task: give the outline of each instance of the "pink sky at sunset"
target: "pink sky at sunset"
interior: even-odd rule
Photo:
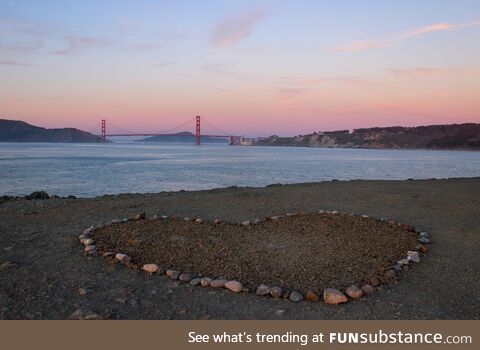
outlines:
[[[220,128],[236,134],[256,136],[305,134],[313,131],[396,125],[407,126],[472,122],[480,122],[480,2],[468,1],[444,1],[407,2],[388,7],[381,2],[367,1],[362,7],[356,2],[348,2],[351,10],[321,2],[268,1],[258,2],[233,1],[228,3],[213,1],[200,8],[196,1],[174,4],[164,1],[115,2],[105,0],[93,14],[94,2],[78,3],[52,13],[56,1],[45,1],[42,6],[34,1],[1,2],[0,10],[0,118],[19,119],[44,127],[74,127],[90,130],[99,125],[102,118],[130,131],[160,131],[171,128],[198,114]]]

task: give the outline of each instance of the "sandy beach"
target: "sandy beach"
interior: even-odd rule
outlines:
[[[277,185],[264,188],[230,188],[204,191],[106,196],[90,199],[9,200],[0,204],[0,319],[69,319],[73,314],[92,315],[102,319],[478,319],[480,315],[480,254],[480,178],[464,179],[397,181],[340,181],[291,185]],[[326,305],[320,302],[305,302],[295,303],[247,294],[234,294],[229,291],[197,287],[170,280],[164,276],[149,276],[142,272],[125,268],[100,257],[85,257],[77,237],[87,226],[104,224],[116,218],[130,217],[143,211],[150,217],[156,214],[196,217],[212,221],[217,218],[229,223],[239,223],[243,221],[301,211],[315,213],[322,209],[387,218],[417,226],[430,233],[433,243],[421,263],[397,282],[384,286],[372,295],[340,306]]]

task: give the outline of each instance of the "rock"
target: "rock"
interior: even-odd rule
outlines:
[[[415,263],[420,263],[421,260],[420,257],[419,253],[415,251],[408,251],[407,254],[407,256],[410,260],[411,261]]]
[[[334,215],[338,215],[339,214],[338,211],[332,211],[331,214]]]
[[[84,296],[88,293],[88,289],[83,287],[79,288],[78,287],[78,291],[79,295]]]
[[[424,253],[428,252],[428,247],[427,247],[423,245],[420,245],[416,247],[418,251],[422,252],[420,253]]]
[[[184,273],[180,274],[178,279],[183,282],[189,282],[193,280],[193,279],[197,276],[192,273]]]
[[[348,300],[346,296],[340,291],[336,289],[330,288],[328,288],[324,290],[324,299],[325,303],[330,304],[334,304],[334,305],[347,302]]]
[[[260,296],[265,296],[269,294],[270,294],[271,288],[269,286],[262,284],[260,285],[259,285],[256,291],[256,294]]]
[[[197,218],[195,221],[195,222],[200,224],[204,222],[203,221],[201,218]]]
[[[223,288],[225,285],[227,281],[224,279],[217,279],[210,282],[210,287],[215,288]]]
[[[403,267],[404,266],[409,264],[410,260],[411,259],[405,258],[404,258],[400,260],[399,259],[398,264]]]
[[[241,223],[241,225],[246,226],[250,226],[251,225],[251,221],[245,221]]]
[[[184,221],[189,222],[187,221],[191,221],[191,218],[189,217],[184,217]]]
[[[195,278],[190,281],[190,285],[195,286],[200,285],[201,282],[201,278]]]
[[[361,291],[366,295],[371,294],[374,292],[374,288],[369,284],[365,284],[365,285],[361,287]]]
[[[309,291],[309,292],[306,293],[305,298],[308,301],[315,301],[315,302],[320,300],[319,296],[314,293]]]
[[[181,271],[171,270],[170,269],[166,271],[166,275],[171,279],[174,280],[178,280],[179,277],[181,273],[179,272]]]
[[[281,217],[277,216],[273,216],[269,218],[274,221],[275,221],[279,219]]]
[[[106,252],[101,256],[106,257],[111,257],[115,255],[113,252]]]
[[[233,281],[227,281],[224,286],[231,291],[235,293],[239,293],[242,291],[243,287],[243,286],[240,282],[232,280]]]
[[[418,240],[419,243],[424,244],[430,244],[430,240],[428,238],[424,237],[420,237]]]
[[[96,246],[94,245],[87,245],[86,247],[85,245],[84,251],[87,253],[91,253],[96,252]]]
[[[254,222],[254,224],[259,224],[265,222],[265,220],[263,219],[255,219]]]
[[[429,238],[429,234],[426,232],[421,232],[417,235],[419,235],[419,237],[427,238],[427,239]]]
[[[278,287],[272,287],[270,290],[270,295],[274,298],[281,298],[283,294],[283,292],[282,288]]]
[[[396,272],[392,269],[388,269],[384,274],[384,280],[387,281],[393,281],[396,277]]]
[[[119,219],[115,219],[111,221],[111,224],[117,224],[121,223],[121,220]]]
[[[158,265],[154,264],[145,264],[144,266],[143,264],[142,270],[149,273],[156,273],[160,270],[159,269]]]
[[[400,264],[396,264],[392,266],[391,269],[397,273],[400,273],[402,270],[402,266]]]
[[[90,228],[85,229],[82,233],[83,235],[87,235],[87,236],[91,234],[94,230],[94,227],[92,226],[88,227]]]
[[[119,262],[123,264],[127,264],[130,263],[131,258],[124,254],[119,253],[115,255],[115,257]]]
[[[317,213],[321,214],[325,214],[325,211],[323,210],[321,210]]]
[[[140,220],[144,220],[146,218],[146,214],[143,212],[144,213],[139,213],[135,215],[134,214],[133,220],[137,221]]]
[[[208,287],[212,281],[212,279],[207,277],[205,277],[201,279],[201,285],[204,287]]]
[[[355,285],[352,285],[346,289],[346,294],[353,299],[358,299],[362,297],[363,295],[363,294],[362,290]]]
[[[369,218],[369,216],[367,215],[361,215],[362,218]]]
[[[125,223],[129,221],[129,219],[127,218],[123,218],[122,221],[122,223]]]
[[[154,220],[158,220],[159,218],[160,217],[156,214],[154,215],[153,215],[152,219]]]
[[[7,262],[9,261],[1,263],[0,264],[0,271],[6,270],[8,269],[16,266],[16,264],[12,262]]]
[[[408,224],[400,224],[400,227],[405,230],[409,232],[415,232],[415,228],[412,225]]]
[[[300,292],[296,291],[292,291],[289,297],[290,301],[295,302],[299,302],[303,300],[304,298],[302,294]]]
[[[243,287],[242,289],[242,293],[250,293],[250,289],[246,287]]]
[[[81,234],[78,238],[81,243],[83,244],[82,241],[89,238],[89,236],[84,234]]]
[[[71,320],[96,320],[101,319],[99,315],[92,311],[88,310],[77,309],[77,310],[70,315],[68,319]]]
[[[216,219],[212,222],[216,225],[217,225],[222,223],[221,220],[217,219]]]
[[[28,195],[24,197],[28,200],[38,199],[43,200],[48,199],[50,198],[49,194],[43,191],[35,191],[37,192],[33,192],[29,195]]]
[[[165,215],[161,215],[161,219],[164,220],[170,219],[169,218],[169,216]]]
[[[371,278],[370,282],[372,286],[376,287],[380,285],[381,283],[379,278],[375,277],[374,277],[372,278]]]
[[[89,238],[88,238],[81,240],[81,243],[85,246],[93,245],[94,244],[94,240]]]

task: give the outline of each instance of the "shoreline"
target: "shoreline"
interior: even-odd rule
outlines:
[[[480,314],[480,300],[477,292],[480,288],[480,259],[477,248],[480,244],[480,177],[439,180],[383,181],[360,180],[278,185],[256,188],[232,188],[186,192],[166,192],[151,194],[106,195],[93,198],[6,201],[0,204],[0,272],[5,282],[0,291],[0,319],[66,319],[79,310],[85,313],[92,312],[104,319],[478,319]],[[102,225],[116,218],[132,216],[145,211],[149,217],[158,214],[182,217],[199,217],[210,221],[217,218],[229,223],[238,223],[253,218],[303,211],[313,213],[320,209],[384,217],[418,226],[431,234],[433,245],[423,261],[404,278],[382,287],[381,291],[358,301],[349,302],[339,309],[320,303],[290,303],[248,295],[231,295],[228,291],[199,289],[162,277],[153,279],[138,271],[127,269],[100,259],[85,257],[78,243],[78,233],[91,225]]]

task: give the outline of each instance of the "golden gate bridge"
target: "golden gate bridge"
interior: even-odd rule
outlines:
[[[120,128],[109,122],[108,125],[106,119],[101,119],[101,134],[97,136],[101,137],[103,143],[107,143],[107,137],[150,137],[154,136],[171,137],[193,137],[196,145],[201,145],[201,137],[216,138],[221,138],[228,139],[230,145],[233,145],[240,140],[242,136],[233,135],[219,129],[204,119],[202,121],[215,130],[215,133],[210,133],[202,134],[202,130],[201,126],[202,120],[200,116],[196,116],[195,118],[191,118],[171,129],[161,132],[149,133],[131,131]],[[195,133],[183,132],[174,132],[172,131],[186,126],[192,122],[193,120],[195,124]],[[114,132],[110,132],[110,126],[113,126]],[[115,132],[116,129],[119,132]]]

